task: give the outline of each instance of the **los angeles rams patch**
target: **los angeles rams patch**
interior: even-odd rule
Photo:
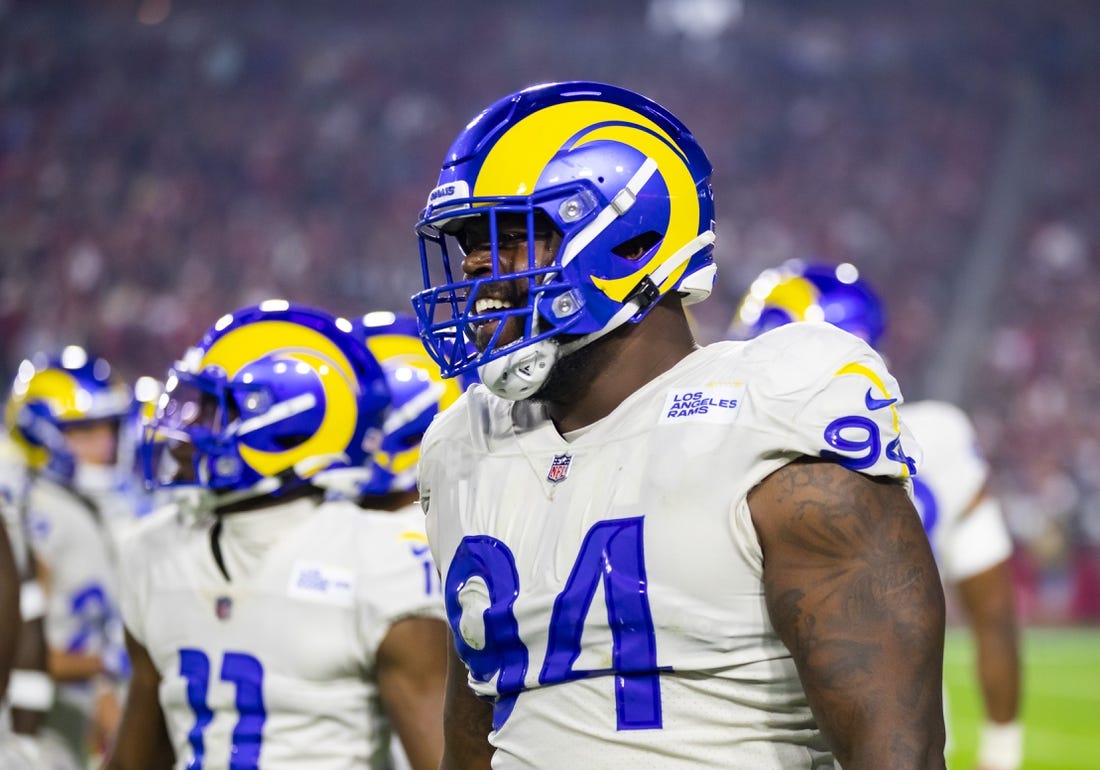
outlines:
[[[746,387],[742,384],[719,385],[690,388],[680,388],[669,392],[666,398],[659,423],[682,422],[700,422],[716,424],[733,423]]]
[[[354,601],[354,577],[352,571],[308,561],[295,561],[288,584],[288,596],[304,600],[348,607],[352,606]]]

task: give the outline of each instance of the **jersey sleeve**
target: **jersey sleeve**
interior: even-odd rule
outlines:
[[[1008,558],[1012,551],[1012,542],[1003,518],[999,501],[984,491],[989,475],[988,464],[980,452],[973,424],[962,410],[951,404],[939,401],[921,401],[904,406],[902,413],[924,449],[925,456],[916,479],[918,506],[931,537],[944,579],[955,583],[977,574]]]
[[[415,505],[395,513],[363,513],[368,521],[368,554],[365,559],[368,569],[361,598],[360,633],[365,641],[369,657],[372,662],[389,629],[399,620],[409,617],[428,617],[441,619],[445,617],[437,572],[430,553],[419,506]]]
[[[968,579],[1008,559],[1012,555],[1013,545],[998,500],[990,496],[985,496],[948,531],[937,549],[941,572],[945,580],[955,583]]]
[[[797,455],[816,457],[836,462],[852,470],[869,475],[904,479],[915,473],[920,454],[916,441],[901,419],[898,407],[903,401],[899,385],[877,353],[859,338],[823,323],[801,323],[782,327],[768,334],[784,333],[779,340],[781,353],[772,374],[774,386],[789,412],[788,450]]]
[[[934,493],[938,521],[949,526],[963,516],[966,511],[978,498],[988,478],[988,465],[981,454],[973,425],[962,410],[951,404],[939,401],[918,401],[902,408],[903,419],[912,431],[925,453],[917,475]]]

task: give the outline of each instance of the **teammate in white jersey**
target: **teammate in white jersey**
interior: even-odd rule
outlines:
[[[1009,566],[1013,546],[997,499],[989,492],[989,466],[980,453],[974,427],[961,408],[939,400],[908,403],[900,411],[920,445],[923,454],[919,472],[913,479],[915,501],[945,581],[957,592],[976,642],[978,676],[987,719],[980,735],[978,765],[979,770],[1016,770],[1022,762],[1022,728],[1019,722],[1021,667],[1013,586]],[[735,336],[753,337],[769,329],[794,321],[812,320],[825,321],[853,333],[877,348],[885,328],[885,311],[876,293],[852,264],[830,265],[794,261],[778,269],[765,271],[753,284],[735,319]]]
[[[161,484],[195,483],[209,494],[209,510],[172,507],[151,514],[123,546],[123,613],[134,670],[117,747],[107,766],[110,770],[156,770],[160,768],[362,770],[387,766],[391,728],[401,737],[416,770],[438,766],[446,636],[437,575],[427,551],[422,515],[418,511],[365,512],[350,501],[324,500],[327,484],[365,470],[389,403],[383,372],[344,318],[281,301],[270,301],[224,316],[172,369],[151,427],[150,446],[166,450],[149,472]]]
[[[51,677],[58,683],[57,696],[45,724],[67,742],[74,760],[83,766],[89,753],[97,753],[114,738],[119,716],[119,683],[129,673],[117,611],[115,564],[101,510],[83,481],[112,471],[116,454],[119,424],[132,406],[129,387],[112,375],[110,364],[78,346],[68,346],[55,356],[40,354],[21,363],[13,385],[5,416],[12,440],[23,451],[30,476],[23,503],[28,535],[46,597],[45,628]]]
[[[456,650],[449,677],[444,768],[824,768],[943,768],[942,659],[944,605],[934,560],[906,490],[915,450],[898,418],[899,388],[873,349],[827,325],[793,326],[752,342],[696,346],[682,305],[706,298],[714,280],[710,162],[683,123],[648,98],[605,84],[582,82],[540,85],[502,99],[474,118],[453,144],[418,226],[426,289],[413,297],[424,340],[448,377],[477,367],[483,381],[434,421],[423,442],[418,480]]]

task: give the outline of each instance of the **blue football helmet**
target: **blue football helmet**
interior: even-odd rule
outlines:
[[[461,378],[443,379],[438,366],[427,354],[419,335],[415,317],[387,312],[374,312],[364,315],[359,322],[359,329],[368,348],[382,366],[391,397],[391,409],[384,422],[381,442],[372,459],[372,473],[360,490],[361,495],[380,495],[392,492],[404,492],[416,489],[416,472],[421,440],[433,418],[456,401],[462,392]]]
[[[743,339],[752,338],[772,328],[799,321],[825,321],[859,337],[876,348],[886,327],[886,316],[883,304],[855,266],[845,263],[835,266],[792,260],[778,269],[766,269],[752,284],[738,311],[731,328],[731,336]]]
[[[192,484],[218,493],[220,502],[273,494],[309,483],[324,487],[324,477],[366,471],[369,455],[377,447],[389,397],[382,368],[354,334],[352,324],[320,310],[271,299],[224,316],[170,370],[155,413],[146,432],[146,478],[156,486]]]
[[[64,348],[59,355],[39,354],[20,363],[5,410],[5,419],[10,435],[23,454],[29,467],[47,474],[59,481],[72,482],[78,462],[69,449],[64,434],[66,430],[104,421],[117,425],[131,409],[132,395],[126,384],[112,375],[111,366],[106,360],[89,354],[84,348],[74,345]]]
[[[661,105],[628,90],[599,83],[569,82],[534,86],[497,101],[472,120],[452,144],[417,226],[425,288],[412,298],[424,341],[446,378],[477,368],[484,383],[500,396],[523,399],[540,389],[555,361],[628,322],[639,322],[664,294],[676,290],[688,305],[708,297],[714,283],[714,211],[709,160],[688,129]],[[527,267],[509,272],[501,267],[500,250],[522,248],[523,242],[501,244],[500,223],[508,217],[525,223]],[[491,269],[472,276],[464,273],[462,263],[469,246],[462,234],[473,220],[479,220],[485,251],[491,252]],[[561,238],[551,261],[540,266],[534,258],[547,231]],[[517,289],[515,303],[490,296],[502,280]],[[479,349],[473,345],[478,327],[495,329]],[[511,329],[522,328],[517,340],[500,339],[510,318]]]

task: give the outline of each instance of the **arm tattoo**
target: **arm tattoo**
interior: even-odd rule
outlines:
[[[764,550],[764,590],[773,625],[791,652],[815,716],[846,768],[872,759],[868,751],[878,752],[879,766],[920,767],[938,738],[942,762],[942,701],[943,596],[938,573],[923,528],[903,489],[896,483],[871,479],[831,463],[797,462],[778,470],[753,492],[750,503]]]

